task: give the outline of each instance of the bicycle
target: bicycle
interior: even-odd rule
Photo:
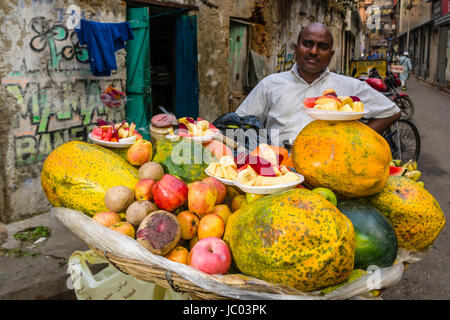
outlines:
[[[420,154],[421,142],[420,135],[416,126],[411,122],[407,120],[403,119],[399,119],[389,128],[383,133],[383,137],[385,138],[388,143],[390,147],[393,159],[400,159],[403,163],[413,159],[417,162]]]

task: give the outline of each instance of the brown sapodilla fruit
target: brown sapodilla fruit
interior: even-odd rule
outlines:
[[[157,206],[153,203],[150,201],[144,200],[142,201],[136,201],[131,204],[126,211],[126,220],[130,223],[135,226],[139,226],[143,219],[149,214],[154,211],[158,210]]]
[[[129,205],[134,202],[134,191],[127,187],[122,185],[112,187],[106,191],[104,198],[105,205],[109,211],[117,212],[118,213],[123,212],[127,209]]]

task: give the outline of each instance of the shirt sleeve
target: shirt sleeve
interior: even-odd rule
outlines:
[[[364,109],[369,112],[363,117],[368,118],[387,118],[392,116],[401,111],[396,104],[388,98],[381,93],[377,91],[365,82],[360,82],[357,86],[356,93],[355,95],[361,99],[364,104]]]
[[[267,98],[268,93],[266,85],[267,80],[264,79],[258,83],[244,100],[235,112],[240,116],[253,115],[258,117],[264,122],[266,121],[267,113],[269,109],[268,96]]]

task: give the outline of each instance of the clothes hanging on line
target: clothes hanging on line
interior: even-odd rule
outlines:
[[[117,68],[115,52],[120,49],[125,48],[125,42],[134,38],[131,28],[128,22],[114,23],[105,23],[80,19],[79,29],[75,29],[80,45],[87,44],[87,48],[89,56],[90,65],[93,75],[98,76],[111,76],[111,70],[116,70]]]

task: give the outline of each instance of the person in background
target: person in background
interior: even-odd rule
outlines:
[[[378,51],[374,51],[372,55],[372,59],[375,60],[379,58]]]
[[[404,69],[403,73],[398,74],[401,81],[402,89],[402,90],[406,90],[406,79],[407,81],[411,72],[412,74],[412,66],[411,61],[409,57],[409,52],[405,51],[402,56],[399,57],[398,61],[399,65],[400,65],[404,67]]]
[[[371,87],[366,83],[354,78],[330,72],[328,67],[334,54],[333,45],[333,37],[330,31],[325,25],[315,22],[302,29],[299,34],[297,43],[294,47],[296,62],[290,71],[272,74],[261,80],[245,99],[235,112],[240,116],[255,115],[263,121],[272,141],[281,145],[284,140],[295,139],[302,129],[313,120],[303,111],[303,100],[308,97],[317,97],[322,95],[325,90],[332,89],[340,96],[358,96],[364,104],[365,110],[369,113],[365,116],[368,120],[368,126],[381,134],[400,117],[400,109],[389,99]]]

